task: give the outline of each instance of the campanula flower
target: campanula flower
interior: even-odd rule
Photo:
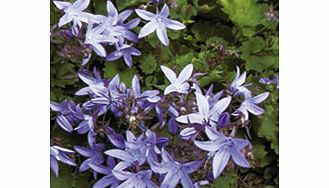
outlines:
[[[194,124],[194,123],[203,125],[208,124],[208,125],[215,126],[219,119],[219,115],[227,108],[231,101],[231,97],[230,96],[222,99],[217,102],[210,108],[209,102],[205,96],[199,93],[195,93],[198,108],[198,112],[189,114],[188,115],[184,115],[176,118],[176,121],[187,124],[188,123],[190,123]]]
[[[77,36],[79,33],[79,31],[82,26],[82,22],[87,23],[88,23],[89,14],[81,11],[85,10],[88,6],[91,0],[78,0],[73,3],[60,1],[53,1],[55,5],[58,9],[63,10],[65,14],[60,18],[58,25],[60,27],[70,22],[73,22],[72,30],[73,34]]]
[[[194,172],[198,169],[201,164],[201,161],[195,161],[182,164],[174,160],[170,154],[163,148],[162,147],[161,153],[162,161],[161,163],[153,162],[152,161],[151,169],[155,172],[161,174],[166,174],[163,180],[162,181],[160,188],[175,188],[176,186],[179,182],[180,181],[183,187],[186,188],[194,188],[193,183],[190,178],[189,174]]]
[[[79,169],[80,172],[83,172],[89,169],[90,168],[89,164],[91,163],[96,164],[101,164],[105,161],[104,160],[103,154],[104,146],[103,144],[94,144],[89,148],[85,148],[78,146],[74,146],[75,151],[76,151],[81,155],[88,158],[89,159],[84,160],[80,166]]]
[[[241,114],[245,115],[244,116],[244,119],[247,120],[249,119],[249,112],[255,115],[260,115],[264,113],[264,110],[258,106],[256,105],[262,102],[268,97],[269,93],[270,92],[266,92],[264,93],[263,93],[254,97],[247,97],[241,104],[241,105],[232,115],[238,116]]]
[[[56,121],[57,124],[66,131],[70,133],[73,131],[73,127],[72,125],[79,120],[76,116],[74,116],[71,109],[77,108],[76,107],[75,103],[71,100],[63,100],[61,104],[51,101],[50,103],[50,107],[53,111],[57,112]]]
[[[142,53],[131,45],[125,44],[116,43],[116,51],[113,52],[109,54],[106,58],[107,61],[113,61],[118,59],[122,57],[124,57],[123,58],[125,62],[128,66],[129,67],[131,67],[133,64],[132,56],[140,56],[141,54]]]
[[[115,188],[142,188],[140,187],[147,188],[157,188],[158,186],[151,180],[152,172],[153,171],[149,170],[140,171],[136,173],[135,174],[130,172],[117,170],[112,170],[113,175],[118,179],[125,182],[122,183],[118,186]]]
[[[244,73],[241,75],[240,74],[240,70],[238,66],[237,67],[237,73],[235,78],[231,84],[230,86],[230,90],[234,97],[235,96],[241,94],[243,94],[245,96],[251,96],[251,91],[246,88],[248,86],[252,84],[249,84],[243,85],[246,79],[246,72],[242,72]]]
[[[168,86],[166,88],[164,92],[165,95],[174,92],[185,94],[187,94],[190,87],[190,86],[187,82],[190,78],[192,74],[193,70],[193,64],[190,64],[183,68],[183,69],[179,75],[178,78],[174,71],[167,67],[162,65],[161,68],[162,71],[170,82],[171,84]]]
[[[168,7],[165,3],[160,13],[155,14],[147,11],[146,10],[138,9],[135,10],[138,15],[143,19],[149,22],[143,26],[143,27],[140,31],[138,38],[142,38],[156,31],[157,35],[159,39],[162,43],[163,44],[167,46],[169,45],[169,42],[166,29],[167,28],[175,30],[180,30],[185,28],[185,25],[177,21],[168,18],[169,14],[169,9]]]
[[[71,159],[68,155],[74,154],[74,151],[57,146],[51,146],[50,149],[50,165],[55,175],[58,176],[59,167],[58,169],[58,167],[57,160],[69,165],[73,166],[77,166],[76,165],[73,159]]]
[[[115,177],[113,176],[112,171],[112,170],[114,166],[114,162],[111,163],[107,162],[107,166],[104,166],[99,164],[89,163],[90,168],[94,170],[96,172],[102,174],[106,175],[105,176],[98,180],[93,186],[93,188],[105,188],[109,186],[113,187],[117,187],[119,183],[119,180]]]
[[[234,162],[234,163],[242,167],[249,168],[250,166],[247,160],[241,150],[250,144],[245,140],[236,138],[228,137],[214,129],[215,128],[207,127],[206,126],[205,131],[210,141],[200,141],[194,140],[194,144],[201,149],[210,152],[209,155],[213,158],[212,165],[212,169],[214,178],[217,178],[225,168],[231,156]]]

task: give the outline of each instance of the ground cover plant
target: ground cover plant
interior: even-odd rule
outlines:
[[[89,0],[76,0],[74,1],[51,1],[50,6],[51,13],[50,60],[51,68],[50,77],[51,81],[50,144],[51,187],[148,187],[267,187],[278,187],[278,125],[279,76],[278,47],[278,1],[236,0]]]

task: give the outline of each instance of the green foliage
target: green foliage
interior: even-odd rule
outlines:
[[[232,188],[237,187],[263,187],[267,188],[278,187],[278,166],[279,144],[278,138],[279,130],[278,90],[272,85],[264,86],[257,81],[264,76],[272,78],[278,73],[279,65],[278,57],[279,51],[278,22],[266,18],[265,13],[269,11],[272,2],[275,11],[278,11],[278,0],[270,1],[246,0],[176,0],[176,6],[173,0],[167,0],[170,10],[170,17],[182,22],[188,27],[184,30],[178,31],[167,30],[170,41],[169,47],[163,46],[159,41],[155,33],[140,40],[135,47],[143,53],[141,57],[133,57],[134,61],[133,67],[129,69],[122,59],[112,62],[107,62],[93,55],[86,68],[90,70],[95,66],[102,71],[103,78],[113,78],[116,74],[120,74],[120,79],[128,86],[130,86],[132,77],[137,74],[141,80],[141,86],[145,89],[155,88],[163,90],[168,82],[161,73],[160,65],[165,65],[172,68],[178,73],[186,64],[193,63],[196,72],[201,72],[206,74],[197,78],[203,88],[215,83],[216,92],[235,78],[236,65],[248,73],[247,83],[253,83],[251,89],[257,93],[269,91],[270,95],[263,106],[265,112],[261,117],[251,117],[250,129],[253,146],[252,153],[255,159],[248,159],[253,167],[249,169],[236,168],[234,165],[224,171],[222,175],[208,187]],[[79,60],[62,56],[60,52],[64,45],[63,38],[52,38],[50,62],[51,100],[60,101],[66,98],[74,98],[74,93],[85,85],[79,82],[76,72],[80,69]],[[77,174],[73,169],[60,164],[60,175],[56,179],[51,172],[51,187],[91,187],[93,181],[88,173],[82,176]],[[146,4],[149,0],[112,0],[119,10],[134,9]],[[88,12],[99,14],[106,14],[106,0],[92,0],[88,8]],[[55,126],[55,132],[51,136],[59,136],[64,139],[63,146],[72,147],[67,143],[81,144],[79,137],[61,132]],[[51,16],[50,22],[52,27],[56,24],[61,15],[51,2],[50,10]],[[134,12],[130,18],[137,17]],[[150,6],[150,10],[154,10],[154,6]],[[138,32],[141,26],[134,31]],[[53,129],[54,122],[51,123]]]

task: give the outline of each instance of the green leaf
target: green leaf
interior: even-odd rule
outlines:
[[[59,175],[57,178],[54,174],[51,169],[50,180],[50,187],[53,188],[71,188],[73,184],[73,178],[72,173],[70,167],[63,165],[59,162]]]
[[[129,87],[131,86],[132,79],[133,77],[137,72],[136,68],[135,67],[129,68],[122,62],[107,62],[105,63],[104,72],[104,78],[112,78],[117,74],[119,74],[120,78],[120,81],[124,83]]]
[[[146,74],[150,74],[154,72],[156,70],[157,66],[157,62],[155,57],[151,54],[146,54],[148,55],[143,56],[141,60],[140,61],[140,67],[142,71]]]
[[[273,141],[278,139],[278,133],[279,129],[278,124],[278,108],[277,106],[273,107],[272,105],[266,105],[265,110],[265,112],[261,118],[262,121],[260,125],[256,127],[256,132],[259,137],[267,139],[269,141]]]
[[[252,38],[247,41],[243,43],[240,49],[241,49],[242,53],[254,53],[259,52],[264,49],[266,44],[265,45],[265,41],[260,37],[259,36]]]
[[[223,10],[235,24],[241,27],[246,26],[255,26],[259,24],[264,18],[264,15],[262,7],[256,3],[258,1],[254,0],[218,0],[221,5],[223,6]]]
[[[269,156],[267,154],[269,153],[265,150],[265,146],[259,143],[255,143],[254,145],[253,143],[253,153],[256,159],[259,163],[259,167],[263,167],[269,165],[271,161]]]
[[[234,170],[226,170],[228,171],[224,171],[224,173],[214,181],[214,183],[209,187],[214,188],[229,188],[236,187],[237,185],[238,176],[236,171]]]

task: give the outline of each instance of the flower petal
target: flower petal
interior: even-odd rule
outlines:
[[[168,17],[169,15],[169,8],[165,2],[159,14],[160,15],[164,17]]]
[[[263,93],[254,97],[251,99],[253,103],[257,104],[263,102],[268,97],[269,93],[270,92],[267,92]]]
[[[90,2],[90,0],[79,0],[75,1],[72,5],[72,8],[82,11],[87,8]]]
[[[166,28],[163,26],[159,28],[156,28],[156,30],[157,36],[163,45],[168,46],[169,44],[169,40],[167,34]]]
[[[72,4],[69,2],[57,1],[53,1],[53,2],[58,9],[61,10],[62,10],[70,6]]]
[[[165,19],[165,23],[166,27],[174,30],[181,30],[186,28],[187,27],[183,24],[177,21],[171,19],[167,19],[166,21]]]
[[[233,161],[238,165],[242,167],[249,168],[250,168],[249,162],[247,160],[243,154],[239,149],[235,147],[231,147],[230,150],[230,152],[232,156]]]
[[[217,178],[219,176],[226,166],[228,162],[230,157],[230,153],[226,150],[225,149],[217,152],[216,153],[213,159],[213,164],[212,166],[213,170],[213,174],[214,178]]]
[[[145,10],[139,9],[135,9],[136,12],[138,16],[145,20],[149,21],[156,16],[155,15],[155,14],[152,13]]]
[[[177,82],[180,83],[186,82],[191,76],[193,71],[193,64],[187,64],[189,65],[185,66],[179,75],[177,79]]]
[[[153,20],[149,22],[143,26],[139,33],[138,38],[142,38],[154,32],[157,28],[157,23],[156,25],[155,20],[154,22]]]
[[[200,93],[195,93],[196,97],[197,104],[199,112],[199,113],[201,116],[208,117],[209,115],[209,104],[207,98]]]

